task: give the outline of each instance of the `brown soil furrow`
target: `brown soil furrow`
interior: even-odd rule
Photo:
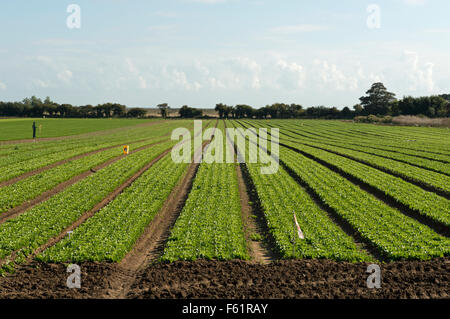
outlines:
[[[249,195],[251,192],[244,180],[243,173],[245,164],[236,165],[236,170],[238,179],[238,183],[244,228],[245,234],[249,248],[251,258],[255,263],[267,264],[276,260],[276,256],[269,247],[266,237],[268,236],[267,227],[264,227],[265,222],[261,211],[257,211],[254,206],[251,205]],[[261,239],[252,238],[252,235],[257,235]]]
[[[5,222],[21,214],[29,209],[34,206],[40,203],[45,201],[56,194],[61,192],[68,187],[76,183],[94,173],[99,170],[104,168],[118,161],[127,155],[120,155],[105,162],[70,179],[43,193],[37,197],[24,203],[21,205],[11,209],[4,213],[0,215],[0,225]],[[158,144],[165,142],[165,140],[159,142],[143,146],[134,150],[130,151],[130,154],[146,149]]]
[[[71,161],[77,160],[88,156],[118,147],[124,145],[143,142],[150,139],[143,139],[136,141],[128,142],[115,145],[102,148],[96,150],[81,154],[75,156],[67,159],[62,160],[40,168],[31,171],[18,176],[6,181],[0,182],[0,187],[9,186],[31,176],[38,174],[56,167],[67,163]],[[165,137],[169,135],[168,134],[161,136],[161,137]]]
[[[220,299],[323,298],[393,298],[398,299],[409,298],[439,298],[448,299],[450,295],[450,262],[448,258],[441,258],[428,261],[400,261],[381,264],[381,289],[369,289],[366,284],[368,273],[366,273],[368,263],[351,263],[326,260],[288,260],[264,265],[241,261],[210,261],[180,262],[152,265],[138,275],[137,280],[128,294],[126,298],[157,299]],[[128,271],[119,271],[113,263],[84,263],[79,265],[81,269],[81,289],[70,289],[65,285],[68,275],[65,264],[47,264],[35,262],[29,265],[24,265],[13,274],[0,278],[0,299],[30,298],[37,299],[62,298],[100,298],[102,290],[109,288],[105,278],[113,274],[118,281],[127,280],[131,275]]]
[[[99,211],[118,196],[124,189],[128,187],[138,178],[151,167],[162,158],[170,152],[172,148],[169,148],[160,154],[143,167],[131,177],[121,185],[112,192],[100,202],[95,205],[92,209],[86,212],[75,222],[71,225],[65,229],[57,236],[49,240],[43,245],[36,249],[32,255],[31,258],[38,255],[46,249],[52,246],[61,240],[66,237],[68,232],[72,231],[78,227],[97,212]]]
[[[87,137],[92,136],[96,136],[105,135],[120,131],[138,127],[152,126],[166,121],[157,121],[155,122],[145,123],[124,127],[112,129],[86,133],[76,135],[62,136],[56,137],[36,138],[36,140],[32,139],[24,139],[16,140],[0,141],[0,145],[13,144],[29,143],[43,141],[54,141],[71,139]]]
[[[125,298],[132,285],[136,280],[139,273],[144,270],[146,266],[157,260],[158,257],[162,255],[165,245],[170,235],[171,230],[182,210],[187,199],[191,189],[200,164],[193,161],[192,162],[183,178],[171,192],[160,211],[156,215],[147,227],[132,249],[118,265],[118,270],[108,278],[108,287],[101,296],[101,298]],[[197,153],[205,149],[211,141],[205,141],[202,145],[201,149]],[[130,274],[127,276],[121,276],[124,272]]]
[[[235,166],[237,175],[241,209],[245,235],[247,243],[247,248],[250,254],[252,261],[263,264],[267,264],[277,259],[278,255],[272,247],[270,247],[270,233],[267,228],[267,224],[264,218],[264,214],[259,202],[258,196],[245,163],[241,163]],[[234,145],[235,162],[237,159],[237,149]],[[228,134],[227,136],[227,142],[231,148],[232,146]],[[252,238],[252,236],[256,236],[260,238]]]

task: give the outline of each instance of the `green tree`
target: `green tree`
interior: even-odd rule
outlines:
[[[388,91],[385,86],[381,82],[377,82],[372,85],[370,89],[366,92],[367,96],[360,97],[361,104],[366,114],[383,115],[387,115],[390,111],[390,103],[395,101],[395,94]]]
[[[215,110],[215,111],[219,113],[219,118],[223,119],[222,118],[224,117],[227,106],[221,103],[217,104],[216,103]]]
[[[142,108],[132,108],[128,110],[127,115],[129,117],[134,117],[138,118],[141,117],[145,117],[147,113],[147,110]]]
[[[180,117],[185,118],[192,118],[201,117],[203,114],[202,110],[201,110],[194,108],[189,107],[186,105],[184,105],[179,111],[179,113]]]
[[[170,107],[169,107],[167,103],[163,103],[156,106],[160,109],[161,115],[164,119],[167,118],[168,114],[168,111]]]

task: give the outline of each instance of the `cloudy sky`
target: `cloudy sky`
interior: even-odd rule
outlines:
[[[54,0],[0,1],[0,101],[22,100],[26,96],[50,97],[57,102],[77,105],[116,102],[130,106],[153,107],[165,101],[174,108],[185,104],[195,107],[209,108],[220,102],[233,105],[243,103],[258,107],[276,102],[299,103],[306,107],[320,105],[341,107],[354,105],[374,81],[381,81],[399,97],[450,93],[450,1],[446,0],[277,0]],[[76,27],[77,11],[66,12],[70,3],[80,6],[81,28]]]

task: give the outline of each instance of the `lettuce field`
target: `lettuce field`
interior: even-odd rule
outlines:
[[[327,120],[291,120],[217,119],[201,120],[202,132],[197,131],[193,120],[91,120],[75,129],[69,127],[78,123],[55,119],[42,122],[46,133],[35,140],[27,140],[25,131],[31,122],[27,120],[0,120],[0,297],[163,298],[206,297],[311,297],[316,291],[339,295],[329,280],[341,283],[347,297],[415,297],[407,293],[416,288],[431,296],[448,298],[450,239],[450,130],[443,128],[379,125]],[[368,264],[376,264],[386,271],[386,284],[376,292],[364,291],[364,271]],[[73,290],[66,287],[67,267],[71,264],[79,265],[85,280],[81,289]],[[172,150],[178,142],[191,161],[175,162]],[[222,161],[193,161],[194,156],[204,153]],[[274,174],[264,174],[262,168],[271,165],[278,167]],[[184,140],[173,131],[178,127],[189,133]],[[420,280],[405,275],[406,269],[413,269]],[[298,236],[294,215],[305,237]],[[125,144],[131,149],[127,156],[122,150]],[[231,156],[232,162],[225,162],[226,154]],[[228,134],[227,129],[234,129],[235,135]],[[333,268],[340,273],[332,276]],[[290,274],[304,278],[289,278]],[[273,288],[273,281],[281,284]]]

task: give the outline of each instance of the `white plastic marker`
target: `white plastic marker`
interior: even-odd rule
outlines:
[[[297,221],[296,217],[295,212],[293,213],[294,217],[295,224],[297,228],[298,237],[301,239],[304,239],[304,235]]]

